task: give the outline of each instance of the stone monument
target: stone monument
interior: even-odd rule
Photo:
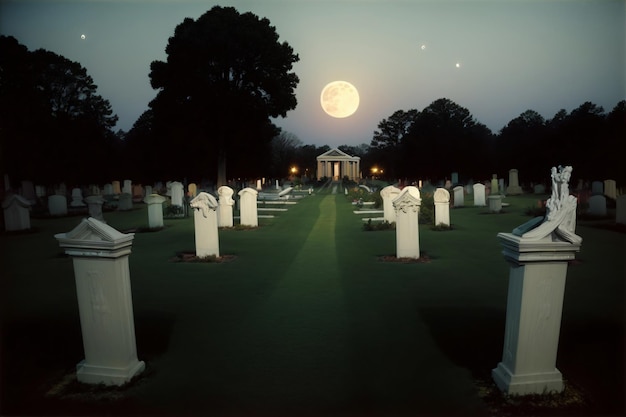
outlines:
[[[252,188],[248,187],[241,190],[238,194],[240,198],[240,224],[244,226],[258,227],[257,202],[257,198],[258,192]]]
[[[148,220],[150,229],[156,229],[164,227],[163,214],[163,204],[167,199],[167,198],[158,194],[150,194],[145,197],[143,201],[148,207]]]
[[[437,188],[433,196],[434,200],[435,210],[435,226],[442,225],[446,226],[450,226],[450,212],[449,207],[450,195],[448,191],[444,188]]]
[[[419,211],[421,204],[421,199],[419,189],[413,186],[406,186],[392,203],[396,213],[396,258],[411,258],[420,259],[419,238]]]
[[[541,394],[547,392],[560,392],[564,389],[562,375],[556,367],[557,352],[568,262],[574,259],[581,246],[582,238],[575,234],[577,198],[569,194],[569,182],[572,166],[552,168],[552,196],[548,199],[546,218],[538,217],[514,229],[512,233],[499,233],[498,238],[503,247],[503,254],[510,267],[504,344],[502,360],[492,372],[492,377],[500,389],[509,394]]]
[[[218,227],[233,227],[234,224],[233,219],[233,206],[235,202],[232,197],[234,193],[233,189],[227,186],[220,186],[217,191],[219,198],[219,204],[217,212],[218,214]]]
[[[209,256],[214,256],[219,257],[219,243],[217,219],[217,215],[216,211],[218,206],[216,199],[211,195],[205,192],[200,192],[190,203],[190,207],[194,209],[195,244],[196,246],[196,257],[203,258]]]
[[[384,221],[390,223],[394,223],[396,220],[395,212],[392,201],[400,194],[401,190],[394,186],[390,185],[383,188],[380,192],[383,202],[383,211]]]

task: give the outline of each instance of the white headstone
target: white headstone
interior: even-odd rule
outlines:
[[[412,258],[416,259],[420,258],[419,237],[419,211],[421,203],[421,199],[419,189],[413,186],[406,186],[392,203],[396,212],[396,258]]]
[[[464,188],[461,186],[457,186],[453,188],[454,196],[454,207],[464,207]]]
[[[103,213],[103,205],[105,201],[103,197],[99,195],[93,195],[85,198],[85,202],[87,203],[89,214],[89,216],[104,222]]]
[[[125,179],[123,184],[122,193],[127,193],[132,195],[133,194],[132,185],[132,181],[127,179]]]
[[[83,201],[82,189],[78,188],[74,188],[73,190],[72,188],[72,200],[70,204],[71,207],[84,207],[86,206]]]
[[[509,171],[509,184],[506,191],[507,195],[519,195],[523,193],[523,191],[519,184],[518,170],[516,169],[512,169],[510,170]]]
[[[450,214],[449,209],[450,195],[448,191],[444,188],[437,188],[433,195],[435,208],[435,226],[442,225],[446,226],[450,226]]]
[[[400,189],[394,186],[390,185],[383,188],[380,192],[383,201],[383,205],[384,221],[390,223],[394,223],[396,220],[396,215],[395,210],[393,206],[393,200],[398,197],[401,191]]]
[[[610,198],[615,199],[617,198],[617,194],[616,181],[614,180],[609,179],[604,181],[604,195]]]
[[[176,206],[182,206],[183,204],[184,188],[183,184],[177,181],[170,183],[171,195],[171,205]]]
[[[241,190],[238,194],[240,198],[240,224],[246,226],[258,227],[257,202],[257,198],[258,192],[250,187],[248,187]]]
[[[203,258],[209,256],[214,256],[219,257],[219,239],[218,232],[217,215],[216,211],[218,206],[217,202],[213,196],[205,192],[200,192],[195,198],[191,200],[190,205],[194,210],[195,243],[196,245],[196,257]]]
[[[493,174],[491,181],[491,184],[490,195],[499,194],[499,185],[497,177],[497,174]]]
[[[123,211],[132,210],[133,208],[133,204],[132,195],[128,193],[123,193],[119,196],[118,205],[118,210]]]
[[[150,194],[145,197],[143,201],[148,207],[148,220],[150,229],[156,229],[164,227],[163,214],[163,204],[166,200],[166,197],[156,194]]]
[[[218,204],[218,227],[233,227],[234,224],[233,219],[233,206],[235,202],[232,197],[234,193],[233,189],[227,186],[220,186],[217,191],[219,199]]]
[[[262,190],[262,184],[260,179],[259,178],[256,182],[256,189],[258,190]]]
[[[16,194],[12,194],[5,198],[2,205],[4,213],[4,222],[6,231],[13,231],[26,230],[30,229],[30,210],[31,204],[28,200],[21,196]]]
[[[91,384],[123,385],[145,369],[145,364],[137,358],[129,264],[128,260],[135,234],[124,234],[94,218],[89,218],[84,220],[71,232],[54,235],[60,245],[73,260],[78,303],[85,359],[78,364],[76,375],[79,382]]]
[[[68,211],[67,202],[67,198],[62,195],[53,195],[48,197],[48,208],[50,215],[55,216],[60,216],[67,215]]]
[[[474,202],[474,206],[486,206],[485,191],[485,185],[480,183],[477,183],[473,185]]]
[[[588,203],[589,205],[588,214],[594,216],[606,216],[607,210],[606,197],[603,195],[593,195],[589,198]]]
[[[603,182],[599,181],[593,181],[592,184],[592,195],[600,195],[604,194],[604,186]]]
[[[618,196],[616,200],[616,223],[626,225],[626,194],[621,194],[623,195]]]

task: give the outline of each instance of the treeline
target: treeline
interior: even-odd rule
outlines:
[[[129,132],[113,131],[117,118],[108,102],[96,93],[97,87],[82,65],[45,50],[29,51],[14,38],[1,36],[0,44],[0,166],[16,185],[22,179],[50,185],[63,181],[69,184],[105,183],[115,179],[131,178],[135,182],[151,183],[158,180],[187,179],[191,181],[215,181],[216,159],[207,157],[216,150],[207,132],[194,132],[192,125],[177,130],[172,128],[181,124],[156,123],[153,108],[144,113]],[[360,157],[363,176],[369,176],[373,166],[383,170],[382,176],[391,181],[399,179],[422,179],[443,180],[458,171],[461,180],[483,180],[495,173],[502,177],[512,168],[518,168],[522,182],[545,181],[550,167],[561,164],[574,166],[574,180],[616,179],[620,185],[626,183],[626,172],[623,168],[626,132],[626,103],[622,100],[608,112],[589,101],[570,112],[561,109],[550,119],[545,119],[535,111],[529,109],[512,120],[496,134],[474,118],[468,110],[448,99],[442,97],[423,109],[398,110],[378,123],[377,130],[359,146],[338,146],[346,153]],[[246,111],[241,110],[240,141],[229,145],[228,176],[235,179],[282,178],[292,175],[291,168],[296,167],[298,176],[314,178],[316,174],[316,157],[331,148],[327,146],[305,145],[294,133],[282,132],[272,124],[256,123],[246,124]]]

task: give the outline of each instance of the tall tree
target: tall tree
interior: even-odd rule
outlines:
[[[13,37],[1,36],[0,42],[0,126],[3,164],[11,174],[23,179],[27,178],[43,182],[64,181],[78,182],[101,181],[108,177],[106,165],[95,168],[91,157],[107,158],[112,156],[118,138],[112,130],[117,121],[109,102],[96,93],[97,86],[81,65],[55,53],[41,49],[30,52]]]
[[[178,25],[166,48],[167,61],[152,61],[150,76],[152,88],[160,90],[150,105],[162,126],[171,126],[170,135],[184,135],[187,142],[201,153],[218,155],[218,185],[226,183],[226,162],[228,154],[255,145],[255,141],[268,143],[278,132],[277,128],[272,129],[268,118],[285,117],[287,111],[294,109],[297,103],[294,91],[299,81],[291,66],[300,59],[287,42],[279,42],[279,36],[267,18],[260,18],[249,12],[241,14],[235,8],[215,6],[196,20],[188,18]]]
[[[401,155],[400,145],[419,115],[418,110],[413,109],[406,111],[400,110],[395,111],[390,117],[379,122],[378,126],[378,130],[374,131],[372,140],[370,145],[375,163],[383,167],[390,178],[395,178]]]

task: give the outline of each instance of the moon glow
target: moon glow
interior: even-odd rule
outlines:
[[[86,39],[86,35],[85,34],[81,34],[80,38],[82,39],[80,40],[85,40]]]
[[[344,81],[333,81],[325,86],[322,90],[320,100],[322,109],[329,115],[336,118],[345,118],[350,116],[355,113],[359,106],[359,95],[357,90],[351,83]]]

